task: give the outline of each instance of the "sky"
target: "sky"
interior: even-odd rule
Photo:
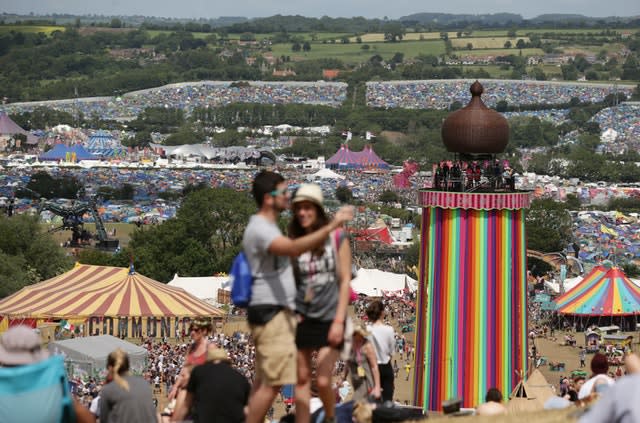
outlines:
[[[367,18],[385,18],[394,19],[411,14],[423,12],[442,13],[464,13],[477,14],[509,12],[519,14],[525,18],[532,18],[541,14],[558,13],[580,14],[591,17],[624,16],[640,16],[640,0],[537,0],[533,1],[521,0],[452,0],[433,2],[410,0],[231,0],[34,0],[0,0],[0,13],[34,14],[65,13],[77,15],[93,14],[104,15],[138,15],[180,18],[215,18],[223,16],[264,17],[276,15],[300,15],[310,17],[344,17],[363,16]]]

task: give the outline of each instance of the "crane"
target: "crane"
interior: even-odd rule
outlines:
[[[62,224],[58,227],[50,229],[50,232],[65,230],[72,230],[72,235],[71,246],[81,246],[83,242],[87,242],[93,237],[84,228],[83,216],[87,213],[91,214],[95,222],[96,228],[95,238],[97,241],[95,244],[96,248],[107,250],[116,250],[119,246],[119,239],[109,238],[106,229],[97,209],[95,199],[91,199],[88,201],[76,201],[70,206],[64,206],[52,201],[41,198],[38,210],[38,215],[45,211],[49,211],[58,216],[62,217]]]

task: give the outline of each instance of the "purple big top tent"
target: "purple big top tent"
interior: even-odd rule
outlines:
[[[326,167],[333,169],[346,169],[350,170],[357,169],[363,170],[370,169],[389,169],[389,165],[377,155],[370,145],[364,147],[364,149],[360,152],[354,152],[349,149],[348,145],[343,144],[335,154],[325,162]]]

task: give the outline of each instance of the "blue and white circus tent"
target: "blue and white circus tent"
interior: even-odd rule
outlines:
[[[100,157],[120,157],[125,156],[127,152],[125,148],[121,145],[120,141],[116,139],[107,131],[99,130],[89,137],[85,144],[87,151],[88,151],[95,156]]]
[[[80,145],[75,145],[69,146],[62,144],[56,144],[52,149],[39,156],[39,161],[57,161],[76,162],[84,160],[97,160],[98,158],[89,152]]]

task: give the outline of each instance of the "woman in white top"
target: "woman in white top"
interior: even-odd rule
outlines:
[[[394,386],[394,374],[391,362],[395,344],[395,330],[389,325],[383,323],[384,307],[381,301],[375,300],[367,306],[366,315],[370,323],[367,329],[371,334],[370,338],[375,348],[377,359],[382,391],[381,395],[384,402],[389,401],[393,402]]]
[[[609,367],[607,358],[604,354],[596,353],[593,357],[591,363],[592,377],[583,384],[578,394],[578,399],[583,400],[589,398],[592,393],[599,392],[609,386],[614,384],[615,380],[607,375]]]

